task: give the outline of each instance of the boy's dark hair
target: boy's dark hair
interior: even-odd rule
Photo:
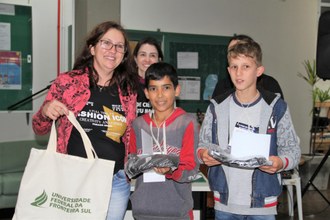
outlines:
[[[169,77],[174,86],[174,88],[176,88],[178,84],[178,78],[176,70],[171,64],[163,62],[160,62],[150,65],[146,71],[145,76],[145,87],[148,88],[150,80],[160,80],[167,76]]]
[[[251,41],[249,42],[238,43],[229,49],[227,57],[229,62],[230,57],[231,58],[234,57],[234,58],[240,55],[243,55],[251,58],[254,59],[258,67],[262,65],[262,51],[260,46],[257,42],[253,41]]]

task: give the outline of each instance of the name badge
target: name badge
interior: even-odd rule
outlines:
[[[143,177],[143,182],[165,182],[165,175],[156,173],[154,170],[151,170],[147,172],[144,172]]]

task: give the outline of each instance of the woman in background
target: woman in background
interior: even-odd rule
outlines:
[[[163,60],[163,54],[160,45],[157,40],[151,37],[146,37],[138,42],[134,50],[133,55],[133,63],[132,65],[135,70],[135,72],[139,77],[140,84],[140,88],[138,92],[137,105],[137,112],[138,116],[142,115],[148,112],[152,109],[148,99],[146,98],[144,93],[145,83],[145,73],[147,69],[151,64],[156,63]]]

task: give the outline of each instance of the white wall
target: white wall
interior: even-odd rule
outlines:
[[[264,64],[266,68],[266,73],[275,77],[280,83],[290,108],[296,130],[301,139],[303,152],[308,152],[309,138],[311,99],[308,85],[301,79],[297,77],[297,72],[305,72],[302,63],[305,59],[314,59],[316,51],[318,12],[318,0],[189,0],[121,0],[121,22],[125,28],[130,29],[154,31],[158,29],[165,32],[171,32],[227,36],[231,36],[235,33],[248,34],[261,44],[264,55]],[[0,0],[0,3],[6,3],[32,6],[33,28],[33,92],[36,92],[48,85],[50,81],[56,77],[57,73],[57,4],[58,0]],[[31,122],[27,126],[26,113],[0,113],[0,141],[33,139],[35,137],[32,131]],[[44,96],[34,99],[34,113],[42,103]],[[63,22],[67,24],[71,18],[65,18]],[[325,88],[330,84],[327,82],[322,82]],[[69,0],[61,0],[62,4]]]
[[[311,98],[308,85],[301,79],[297,77],[297,72],[305,72],[302,63],[305,59],[315,59],[316,55],[317,28],[318,22],[318,0],[202,0],[138,0],[121,0],[121,24],[128,29],[155,31],[159,29],[165,32],[171,32],[212,35],[231,36],[235,34],[248,34],[261,44],[263,51],[263,59],[267,74],[274,76],[279,82],[284,93],[285,99],[288,102],[296,130],[301,140],[301,146],[304,153],[308,153],[309,145],[309,132],[311,121],[309,113],[311,109]]]

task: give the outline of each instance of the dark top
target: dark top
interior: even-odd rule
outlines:
[[[145,86],[145,81],[144,79],[140,77],[137,99],[137,116],[140,116],[151,111],[152,109],[152,107],[149,101],[146,97],[144,92]]]
[[[124,112],[118,95],[117,96],[118,90],[117,86],[113,85],[109,87],[101,89],[91,89],[91,97],[77,117],[78,121],[86,132],[99,158],[116,161],[114,172],[115,173],[124,168],[125,148],[121,138],[126,129],[126,121]],[[68,154],[87,158],[80,134],[75,127],[73,127],[68,144],[67,151],[68,149]]]
[[[284,99],[284,95],[283,94],[280,86],[276,79],[268,75],[264,74],[262,74],[259,78],[258,76],[257,86],[271,92],[275,93],[280,94],[281,98]],[[213,92],[212,97],[213,98],[221,94],[222,94],[231,89],[235,87],[234,86],[230,79],[226,79],[228,78],[221,80],[219,80]]]

